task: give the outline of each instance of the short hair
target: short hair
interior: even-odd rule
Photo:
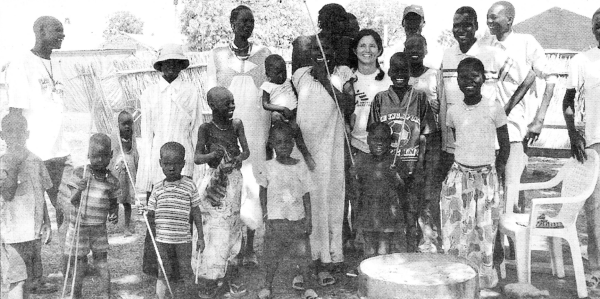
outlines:
[[[285,66],[285,61],[282,56],[281,56],[277,54],[272,54],[268,56],[267,57],[265,60],[265,70],[268,69],[273,66],[277,63],[283,63]]]
[[[498,1],[491,6],[493,7],[499,5],[503,6],[507,15],[512,17],[514,22],[515,12],[516,14],[513,4],[507,1]]]
[[[172,152],[176,154],[184,159],[185,155],[185,150],[184,146],[177,142],[171,141],[167,142],[161,146],[160,151],[160,158],[162,158],[165,152]]]
[[[347,13],[345,9],[342,5],[335,3],[330,3],[325,5],[319,10],[317,19],[318,23],[318,27],[321,29],[330,29],[334,22],[336,22],[340,16],[347,21],[348,17]]]
[[[485,69],[483,63],[478,59],[474,57],[468,57],[459,62],[457,69],[457,72],[460,73],[464,68],[469,67],[470,67],[479,72],[480,72],[485,79]]]
[[[391,137],[392,135],[392,130],[390,126],[387,123],[383,122],[374,122],[367,126],[367,132],[370,134],[374,133],[376,131],[381,130],[386,133],[387,133],[388,137]]]
[[[231,11],[230,16],[230,23],[233,23],[238,18],[239,14],[243,11],[248,11],[252,13],[252,10],[247,6],[243,5],[239,5]]]
[[[226,88],[222,86],[216,86],[212,88],[207,92],[207,101],[209,105],[210,105],[214,104],[217,96],[220,95],[225,94],[230,96],[233,97],[233,94]]]
[[[404,43],[405,45],[410,41],[415,39],[420,41],[425,46],[427,46],[427,42],[425,38],[420,34],[414,34],[416,35],[412,35],[408,37],[407,37]]]
[[[475,10],[472,7],[468,6],[462,6],[456,10],[455,14],[461,14],[459,15],[467,14],[473,17],[476,24],[477,24],[477,14]]]
[[[16,128],[23,127],[25,131],[26,130],[28,125],[26,118],[20,113],[16,112],[9,112],[7,115],[2,118],[1,125],[1,130],[5,130],[10,126],[14,128]]]
[[[33,25],[33,30],[36,36],[40,33],[44,26],[52,22],[56,22],[62,24],[57,18],[50,16],[42,16],[37,19],[36,20]]]
[[[89,142],[89,147],[91,150],[92,146],[99,146],[103,148],[104,149],[111,150],[111,141],[110,137],[103,133],[95,133],[90,137]]]
[[[290,124],[289,124],[285,122],[277,122],[270,128],[269,133],[269,140],[275,133],[280,132],[282,132],[287,135],[293,135],[294,131]]]
[[[600,14],[600,8],[598,8],[594,13],[592,16],[592,21],[593,23],[593,19],[595,16]]]
[[[122,110],[118,115],[117,120],[121,118],[122,116],[127,115],[131,116],[132,118],[132,113],[131,113],[127,110]]]
[[[390,58],[390,68],[392,64],[392,61],[396,60],[400,60],[405,62],[408,65],[410,65],[409,60],[409,55],[404,52],[395,52]]]

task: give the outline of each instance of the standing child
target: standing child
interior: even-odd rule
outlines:
[[[105,298],[110,298],[110,274],[107,262],[108,251],[109,247],[107,233],[106,220],[116,225],[118,218],[118,204],[117,199],[120,191],[118,179],[107,168],[112,158],[111,141],[107,134],[97,133],[90,137],[88,156],[90,164],[84,167],[80,166],[74,169],[72,181],[67,184],[72,191],[70,217],[70,222],[66,235],[63,263],[63,271],[66,281],[69,277],[67,271],[68,263],[73,272],[76,257],[77,268],[75,279],[75,286],[72,298],[82,298],[82,287],[86,269],[88,252],[92,251],[95,264],[101,276],[102,289],[105,293]],[[80,216],[78,236],[76,224],[78,216]]]
[[[485,81],[485,71],[482,62],[476,58],[467,57],[458,64],[458,85],[464,96],[464,102],[453,105],[448,110],[446,123],[452,130],[456,140],[455,161],[443,184],[441,196],[442,234],[444,252],[469,259],[479,267],[480,284],[481,288],[494,288],[498,281],[497,275],[493,267],[493,253],[500,212],[503,207],[500,194],[500,185],[498,177],[503,175],[510,149],[506,115],[503,108],[494,98],[482,93],[481,88]],[[496,156],[496,139],[501,147]]]
[[[264,82],[261,86],[263,93],[262,101],[264,110],[271,111],[271,124],[272,126],[279,122],[285,122],[290,124],[294,131],[294,138],[298,149],[302,154],[306,163],[310,170],[314,170],[315,163],[304,142],[301,131],[296,122],[296,113],[298,102],[295,92],[290,80],[287,79],[287,75],[286,64],[282,57],[276,54],[272,54],[267,57],[265,61],[265,69],[268,81]],[[267,152],[267,155],[271,155],[273,152]]]
[[[26,119],[20,114],[11,112],[1,120],[0,137],[6,142],[7,150],[5,154],[0,157],[0,223],[1,259],[3,283],[10,285],[7,291],[9,299],[17,299],[28,298],[27,293],[30,287],[38,287],[29,283],[41,281],[42,273],[41,249],[42,243],[41,238],[45,235],[44,244],[48,244],[51,238],[51,228],[44,193],[53,186],[43,161],[28,150],[25,145],[29,134]],[[57,291],[49,289],[44,291]]]
[[[425,136],[430,133],[431,129],[435,124],[430,107],[424,92],[416,90],[409,85],[410,69],[409,57],[405,53],[399,52],[391,56],[388,74],[393,84],[388,90],[378,93],[375,97],[371,107],[371,113],[369,119],[370,124],[376,122],[384,122],[391,127],[393,134],[390,151],[394,157],[392,164],[397,170],[402,179],[406,183],[399,188],[398,194],[405,219],[406,229],[406,251],[411,252],[416,250],[418,240],[416,224],[419,200],[422,196],[424,176],[423,168],[425,149]]]
[[[242,176],[240,170],[243,160],[247,159],[250,155],[242,121],[233,117],[235,105],[232,93],[224,87],[212,87],[207,94],[207,100],[212,112],[212,121],[201,125],[198,134],[198,140],[194,159],[196,164],[209,164],[200,188],[201,208],[206,248],[202,254],[202,259],[199,271],[200,275],[207,280],[205,288],[198,294],[202,298],[212,298],[219,290],[220,281],[227,273],[230,295],[240,295],[247,291],[232,279],[237,278],[238,267],[229,263],[240,253],[242,238],[242,225],[240,217],[240,212],[242,185]]]
[[[261,186],[260,194],[263,216],[266,221],[265,248],[266,280],[265,286],[257,296],[262,299],[271,298],[273,280],[279,264],[282,261],[294,258],[299,271],[292,281],[292,287],[297,290],[305,290],[304,298],[317,298],[313,289],[305,289],[305,278],[310,279],[309,265],[311,261],[309,236],[312,232],[312,219],[310,197],[310,191],[312,187],[312,180],[306,164],[300,160],[290,157],[294,144],[295,130],[288,124],[280,122],[274,125],[270,131],[269,143],[276,153],[276,159],[267,161],[258,177]]]
[[[403,228],[399,217],[400,209],[397,189],[404,183],[395,169],[390,168],[395,156],[389,151],[392,140],[392,131],[386,122],[376,122],[369,125],[367,129],[368,134],[367,141],[369,148],[370,154],[359,151],[356,158],[356,165],[353,171],[358,177],[358,186],[359,194],[357,206],[357,220],[355,225],[363,234],[364,242],[364,253],[366,257],[386,254],[391,252],[390,246],[393,242],[394,234],[400,232]]]
[[[114,138],[112,142],[114,155],[109,168],[114,171],[119,181],[121,192],[118,198],[118,203],[122,204],[124,209],[124,236],[131,236],[133,233],[133,229],[130,225],[131,221],[132,206],[135,202],[135,181],[139,158],[137,147],[133,133],[133,117],[128,111],[121,111],[118,116],[118,124],[119,132],[118,138]]]
[[[156,230],[156,245],[166,273],[159,271],[156,283],[156,294],[159,299],[165,298],[167,287],[165,282],[171,275],[172,268],[180,269],[180,273],[185,283],[185,278],[191,278],[192,274],[191,264],[192,248],[192,241],[190,217],[192,218],[198,232],[197,245],[197,250],[203,250],[204,244],[201,213],[199,208],[200,198],[194,182],[190,177],[180,175],[185,163],[185,147],[177,142],[167,142],[160,148],[160,165],[165,176],[163,180],[154,184],[148,203],[148,217],[150,223],[155,223]],[[180,292],[186,288],[180,288],[174,291],[174,298],[181,298]],[[173,268],[174,263],[179,265]]]

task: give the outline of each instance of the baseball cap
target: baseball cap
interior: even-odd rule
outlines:
[[[424,12],[422,6],[418,5],[410,5],[406,7],[403,13],[403,21],[406,16],[406,15],[410,13],[414,13],[418,15],[422,18],[424,19]]]

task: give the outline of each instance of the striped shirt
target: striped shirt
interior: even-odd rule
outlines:
[[[81,211],[82,215],[81,222],[82,225],[98,225],[106,223],[108,214],[118,212],[118,206],[117,199],[120,192],[119,181],[109,170],[104,178],[98,178],[91,174],[89,164],[86,168],[85,179],[90,178],[88,187],[81,192]],[[72,177],[68,184],[72,191],[77,189],[77,183],[84,178],[83,171],[85,167],[81,166],[74,169]],[[79,207],[71,206],[71,221],[75,223]]]
[[[148,210],[155,211],[156,235],[156,241],[163,243],[174,244],[192,242],[190,218],[191,208],[200,206],[200,197],[197,189],[193,181],[190,177],[184,176],[180,180],[173,182],[168,182],[164,180],[154,184],[153,189],[148,202]]]

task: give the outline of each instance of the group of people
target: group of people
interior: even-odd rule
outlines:
[[[356,269],[344,266],[344,251],[357,248],[365,257],[396,252],[424,252],[452,254],[466,258],[478,267],[480,288],[494,288],[498,282],[496,266],[505,258],[497,232],[500,216],[508,210],[525,208],[518,199],[518,185],[527,160],[523,145],[539,136],[557,77],[548,66],[543,49],[533,36],[512,31],[515,12],[512,3],[501,1],[491,5],[486,17],[491,36],[477,40],[478,21],[475,9],[465,6],[455,10],[452,32],[458,44],[444,51],[440,64],[428,54],[427,40],[420,34],[425,22],[422,6],[409,5],[401,17],[407,35],[402,52],[390,53],[385,72],[380,65],[384,45],[378,32],[353,26],[356,19],[338,4],[326,4],[318,13],[319,34],[299,37],[293,43],[291,79],[283,58],[249,41],[255,26],[252,9],[242,4],[231,11],[232,41],[209,52],[206,96],[213,120],[203,123],[199,96],[193,82],[184,81],[180,73],[190,65],[180,45],[164,45],[153,67],[161,74],[157,83],[148,87],[141,96],[141,146],[138,153],[131,112],[120,112],[115,137],[99,133],[91,135],[88,152],[89,164],[73,168],[62,134],[62,84],[55,79],[49,57],[53,49],[59,49],[64,36],[62,25],[55,17],[41,17],[33,24],[37,42],[32,50],[12,62],[7,72],[10,110],[2,120],[0,135],[7,145],[7,152],[0,158],[2,269],[10,298],[23,298],[27,292],[51,292],[57,289],[42,280],[41,245],[51,240],[50,220],[44,198],[45,192],[56,209],[65,280],[74,277],[73,298],[80,298],[89,251],[101,276],[106,298],[110,298],[107,222],[117,222],[119,203],[124,207],[125,236],[134,233],[130,221],[136,193],[145,193],[144,216],[149,224],[143,251],[143,272],[156,277],[156,295],[164,299],[168,289],[177,299],[195,275],[200,278],[199,297],[212,298],[224,290],[235,296],[247,293],[239,276],[239,266],[259,263],[254,250],[254,231],[242,219],[242,206],[260,205],[265,226],[264,250],[265,282],[257,297],[273,298],[273,281],[281,261],[289,258],[299,267],[290,284],[306,298],[318,297],[311,284],[313,273],[321,287],[336,283],[333,271],[356,275]],[[563,107],[575,158],[584,161],[586,146],[598,150],[597,106],[594,101],[600,81],[600,51],[597,47],[573,58]],[[585,207],[588,222],[590,267],[588,282],[594,288],[600,281],[599,227],[595,217],[600,193],[594,192]],[[581,136],[574,127],[575,90],[584,88],[586,96],[586,136]],[[546,86],[540,106],[535,105],[534,79],[545,79]],[[592,30],[600,45],[600,8],[592,17]]]

